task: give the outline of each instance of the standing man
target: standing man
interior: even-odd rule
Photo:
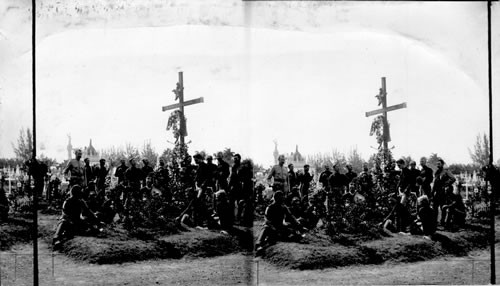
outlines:
[[[310,166],[307,163],[304,167],[303,173],[299,173],[298,180],[300,185],[299,189],[302,200],[308,202],[308,197],[309,193],[310,183],[313,179],[313,175],[310,174],[309,171]]]
[[[197,166],[195,178],[195,183],[197,190],[197,195],[194,201],[194,216],[193,220],[196,226],[203,226],[204,223],[208,221],[208,212],[207,208],[206,197],[208,193],[209,182],[210,178],[209,170],[207,164],[205,163],[201,154],[195,154],[193,157]]]
[[[447,204],[448,197],[452,194],[453,190],[453,184],[456,180],[454,176],[449,171],[444,169],[445,162],[440,158],[437,163],[437,169],[434,175],[434,182],[432,190],[433,202],[433,206],[435,213],[435,218],[437,221],[438,213],[438,209],[441,210],[441,217],[440,222],[443,227],[445,224],[445,216],[442,207]]]
[[[155,178],[154,183],[155,187],[156,187],[161,190],[163,197],[167,199],[168,199],[169,202],[171,198],[171,194],[170,194],[168,189],[169,179],[169,171],[167,166],[165,166],[164,158],[160,158],[159,161],[159,165],[155,173]]]
[[[288,163],[288,173],[290,189],[292,191],[299,186],[299,182],[298,179],[297,174],[294,170],[294,166],[291,162],[289,165]]]
[[[109,171],[106,167],[105,164],[105,159],[100,159],[99,164],[101,165],[95,169],[95,173],[97,180],[96,184],[98,193],[98,195],[102,196],[104,199],[105,182],[107,176]]]
[[[423,156],[420,160],[420,164],[421,168],[419,177],[421,177],[423,181],[422,185],[423,195],[427,195],[432,200],[431,184],[433,180],[433,172],[431,168],[430,168],[426,165],[427,161],[428,160],[424,157]],[[434,209],[435,211],[435,207],[434,205]]]
[[[215,178],[217,191],[222,190],[226,190],[224,191],[228,192],[228,180],[230,173],[230,167],[228,163],[223,160],[223,156],[222,152],[218,152],[216,157],[218,164],[217,166]]]
[[[229,179],[229,194],[228,192],[229,198],[229,202],[231,210],[231,220],[234,220],[235,203],[239,201],[242,197],[243,187],[242,185],[241,174],[240,174],[242,166],[241,165],[241,156],[238,154],[233,154],[233,166],[231,167],[231,171]]]
[[[416,180],[419,175],[420,175],[420,171],[417,169],[416,168],[416,163],[415,161],[411,161],[409,167],[409,175],[410,191],[415,193],[417,196],[418,197],[422,195],[424,195],[418,193],[419,188],[417,187]]]
[[[399,159],[396,163],[399,169],[400,169],[398,186],[397,189],[399,192],[399,194],[403,194],[408,195],[410,191],[411,183],[411,179],[410,170],[406,167],[406,163],[403,159]]]
[[[372,175],[369,170],[367,163],[363,164],[363,170],[360,174],[359,177],[358,182],[360,186],[361,194],[366,197],[369,204],[375,203],[375,199],[373,193],[373,189],[374,184]]]
[[[215,194],[216,190],[216,180],[215,178],[217,169],[217,165],[213,164],[213,157],[210,155],[208,155],[206,161],[207,161],[206,165],[207,165],[209,179],[208,180],[208,187],[210,187],[211,188],[213,193]]]
[[[333,172],[328,179],[328,189],[327,194],[328,198],[327,200],[328,207],[328,212],[332,214],[333,207],[340,212],[341,200],[342,196],[344,195],[347,184],[346,185],[347,180],[346,176],[340,173],[339,168],[336,163],[333,167]]]
[[[118,184],[124,182],[125,178],[125,173],[127,169],[127,167],[124,159],[120,159],[121,165],[117,167],[117,168],[115,172],[114,176],[118,178]]]
[[[130,167],[126,170],[125,175],[125,182],[128,186],[127,195],[127,199],[130,200],[133,195],[131,197],[130,194],[135,194],[140,193],[141,182],[143,175],[142,171],[138,168],[137,167],[136,159],[135,158],[131,158],[130,160],[129,158]],[[128,207],[129,203],[125,202],[126,207]]]
[[[80,161],[82,156],[82,152],[79,148],[74,151],[75,157],[75,159],[71,159],[66,167],[63,172],[64,176],[70,173],[69,186],[70,188],[75,185],[79,185],[82,186],[84,182],[84,164]]]
[[[267,178],[270,184],[271,177],[272,178],[274,178],[272,186],[274,192],[281,191],[282,191],[286,198],[288,196],[289,188],[288,190],[289,184],[289,176],[288,172],[284,166],[285,160],[285,159],[284,155],[279,155],[278,160],[278,165],[273,166],[273,167]]]
[[[250,160],[244,160],[241,164],[241,168],[239,172],[239,177],[241,181],[242,187],[242,194],[239,202],[238,203],[238,211],[237,216],[238,220],[242,226],[251,227],[253,226],[254,202],[254,189],[253,170],[253,166]]]
[[[321,173],[319,177],[319,181],[322,185],[326,192],[328,188],[328,179],[332,173],[328,165],[325,165],[324,168],[325,170]]]
[[[346,165],[347,173],[345,174],[347,182],[346,180],[347,185],[352,182],[353,179],[357,177],[357,173],[353,171],[353,169],[351,165],[349,164]]]
[[[84,194],[85,192],[85,188],[87,188],[88,187],[90,182],[94,180],[94,173],[92,167],[90,166],[90,162],[89,158],[85,158],[84,161],[85,166],[84,167],[84,181],[83,185],[84,189]]]
[[[146,186],[146,180],[148,177],[152,177],[153,173],[154,175],[154,171],[153,167],[150,166],[149,163],[148,159],[145,158],[141,161],[143,162],[143,166],[141,169],[143,177],[142,178],[142,185],[143,187]]]

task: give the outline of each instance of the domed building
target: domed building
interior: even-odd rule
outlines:
[[[305,159],[299,151],[298,149],[298,145],[296,145],[296,149],[295,152],[287,153],[284,154],[285,158],[285,165],[292,164],[294,165],[294,170],[302,169],[306,163]],[[275,145],[275,149],[273,153],[274,159],[274,165],[278,164],[278,160],[279,152],[277,146],[277,142],[275,139],[274,143]]]
[[[82,150],[82,162],[85,158],[89,158],[90,162],[91,165],[98,164],[100,159],[99,154],[96,150],[94,146],[92,144],[92,139],[90,139],[89,146],[84,147]],[[72,136],[68,135],[68,139],[67,152],[68,160],[70,160],[75,157],[74,156],[74,150],[78,148],[73,148],[73,146],[71,142],[71,137]]]
[[[91,165],[98,164],[100,159],[98,153],[92,144],[92,139],[90,139],[89,145],[88,147],[84,147],[82,157],[82,159],[89,158],[90,162]]]

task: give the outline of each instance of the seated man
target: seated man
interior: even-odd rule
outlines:
[[[442,210],[445,217],[445,227],[448,229],[456,229],[457,227],[461,227],[465,224],[466,212],[466,208],[463,202],[463,199],[458,190],[454,190],[449,199],[449,204],[443,206]]]
[[[285,218],[292,223],[293,226],[298,227],[299,223],[292,215],[286,206],[283,204],[284,200],[284,195],[282,191],[276,191],[273,197],[273,203],[266,208],[265,215],[265,221],[262,229],[256,244],[256,255],[260,255],[263,250],[265,245],[270,245],[281,239],[285,239],[289,237],[293,233],[284,223]]]
[[[435,233],[436,229],[436,223],[434,214],[434,210],[430,207],[430,203],[427,196],[424,195],[418,198],[418,217],[412,229],[412,234],[423,234],[425,238],[430,238],[431,235]]]
[[[406,199],[404,195],[400,197],[394,194],[388,199],[392,208],[390,213],[386,217],[380,224],[386,230],[397,233],[398,232],[407,232],[407,228],[409,224],[411,217],[406,206]]]
[[[319,196],[320,195],[315,194],[310,196],[308,204],[309,204],[304,214],[305,222],[304,224],[306,228],[311,229],[315,228],[318,224],[320,220],[320,219],[324,219],[326,215],[326,209],[324,204]]]
[[[357,190],[355,182],[351,182],[350,184],[349,182],[348,191],[344,194],[342,196],[342,200],[344,204],[350,204],[354,203],[355,199],[354,199],[357,192]]]
[[[69,238],[77,234],[82,234],[88,232],[88,230],[97,230],[96,226],[98,223],[97,219],[94,214],[89,209],[86,204],[82,199],[82,188],[78,185],[74,185],[70,191],[70,197],[63,202],[62,214],[53,239],[53,244],[54,248],[58,247],[61,243],[64,236]]]
[[[300,199],[299,196],[296,196],[291,199],[289,210],[291,214],[292,215],[285,220],[288,223],[293,223],[293,218],[294,218],[299,222],[300,226],[305,226],[305,211],[302,204]]]
[[[232,228],[233,223],[231,219],[232,218],[231,213],[234,209],[230,206],[227,194],[224,190],[220,190],[215,193],[215,205],[214,214],[212,217],[216,222],[218,227],[219,227],[223,230],[228,230]]]
[[[99,220],[100,221],[108,224],[113,222],[113,220],[117,212],[116,211],[114,202],[111,191],[107,190],[105,192],[105,197],[104,201],[100,207],[100,211],[96,212],[96,216]]]

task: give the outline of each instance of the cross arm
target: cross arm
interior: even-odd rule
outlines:
[[[385,110],[384,108],[371,111],[365,113],[366,117],[367,117],[382,113],[396,110],[400,109],[405,108],[407,107],[406,102],[399,104],[388,107]]]
[[[162,107],[162,111],[165,111],[178,108],[182,106],[186,106],[204,102],[204,98],[202,97],[195,99],[186,101],[182,103],[178,103]]]

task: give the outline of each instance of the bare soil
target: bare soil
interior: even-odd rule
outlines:
[[[75,261],[63,255],[54,255],[54,275],[52,275],[52,257],[45,242],[40,241],[40,285],[464,285],[479,284],[484,285],[489,283],[489,250],[473,251],[469,256],[457,257],[447,256],[415,263],[389,262],[378,265],[362,265],[316,270],[293,270],[275,266],[261,259],[253,259],[250,255],[234,254],[210,258],[153,260],[130,263],[101,265]],[[30,244],[16,245],[11,251],[0,251],[1,285],[32,285],[32,257],[18,255],[15,265],[13,252],[30,254],[32,249]],[[500,252],[497,246],[496,253]]]

